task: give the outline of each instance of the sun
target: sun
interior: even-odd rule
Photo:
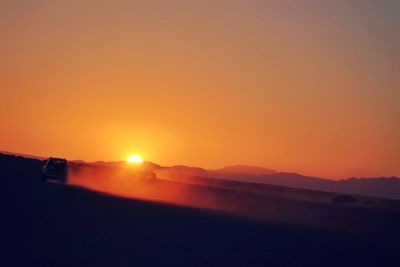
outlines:
[[[127,162],[131,163],[140,164],[144,162],[143,158],[141,156],[137,155],[132,155],[127,158]]]

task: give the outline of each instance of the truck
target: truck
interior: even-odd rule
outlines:
[[[64,183],[67,181],[68,173],[68,164],[66,159],[51,157],[43,161],[42,172],[42,176],[41,176],[43,181],[47,181],[49,180]]]

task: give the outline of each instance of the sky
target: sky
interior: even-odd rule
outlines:
[[[91,161],[124,159],[131,154],[140,154],[146,160],[165,165],[179,164],[215,168],[237,163],[262,166],[282,171],[290,171],[336,179],[349,177],[400,176],[400,2],[360,0],[341,1],[293,0],[262,1],[258,0],[194,1],[142,1],[0,0],[0,150]]]

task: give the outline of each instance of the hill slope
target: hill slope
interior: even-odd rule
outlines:
[[[167,175],[177,177],[190,175],[200,177],[216,178],[253,183],[269,184],[294,188],[298,188],[331,192],[358,194],[377,197],[396,199],[400,200],[400,179],[396,177],[366,178],[353,178],[340,180],[340,181],[302,175],[297,173],[277,172],[267,169],[256,167],[250,167],[238,165],[238,167],[229,167],[218,170],[208,170],[194,167],[180,166],[167,167],[162,169],[163,175]]]
[[[2,234],[3,245],[1,261],[4,266],[194,266],[396,266],[399,252],[398,241],[399,234],[398,227],[400,220],[397,213],[353,207],[327,205],[259,196],[251,193],[164,181],[153,183],[153,194],[164,188],[182,186],[199,197],[219,196],[228,203],[239,198],[232,206],[238,208],[222,213],[220,208],[214,211],[112,196],[79,188],[40,181],[40,161],[4,156],[0,156],[1,184],[1,206],[3,215]],[[241,212],[243,208],[255,210],[253,215],[264,214],[258,220],[251,216],[242,217]]]
[[[155,171],[160,173],[164,176],[169,176],[177,178],[190,176],[197,177],[215,178],[253,183],[258,183],[313,190],[350,194],[357,194],[376,197],[395,199],[400,200],[400,178],[394,177],[366,178],[351,178],[338,181],[316,177],[306,176],[300,174],[287,172],[278,172],[273,170],[255,166],[237,165],[233,165],[215,170],[209,170],[202,168],[179,165],[170,167],[164,167],[151,162],[145,162],[142,167],[150,171]],[[125,165],[125,162],[95,162],[90,164],[98,166],[108,166],[113,167]],[[43,158],[30,155],[20,154],[15,155],[31,158],[41,159]],[[83,161],[72,161],[73,163],[88,164]],[[11,152],[4,152],[4,154],[14,154]]]

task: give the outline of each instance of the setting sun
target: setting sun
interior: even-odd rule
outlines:
[[[144,162],[142,161],[144,161],[142,157],[138,155],[132,155],[127,158],[127,162],[132,163],[134,163],[139,164]]]

